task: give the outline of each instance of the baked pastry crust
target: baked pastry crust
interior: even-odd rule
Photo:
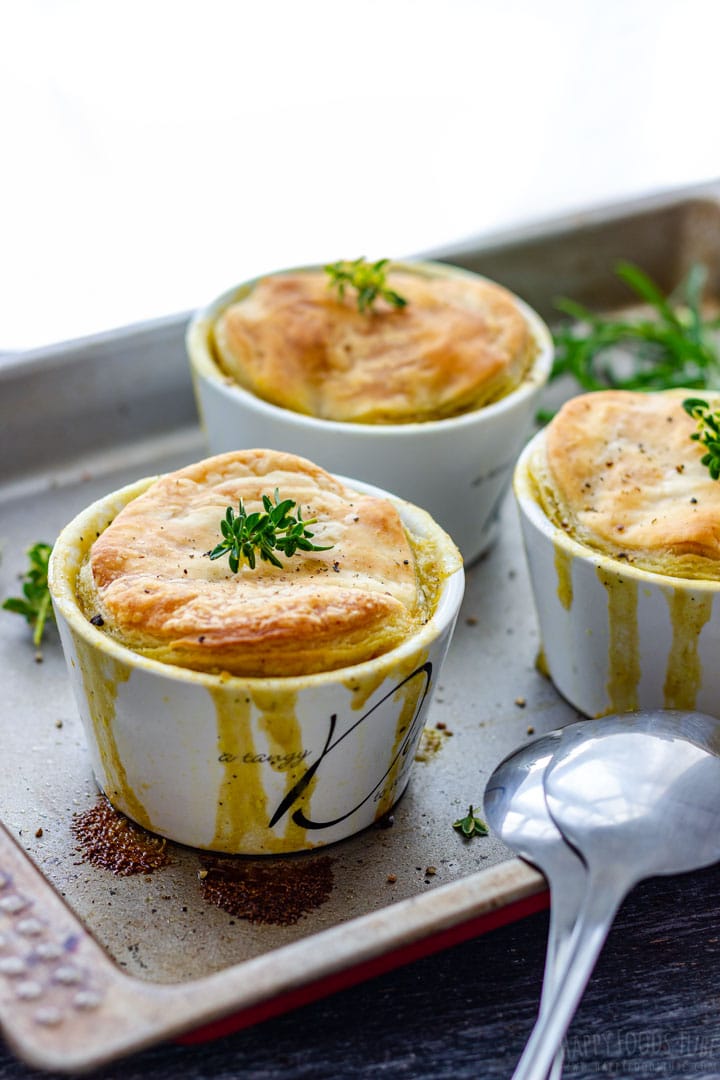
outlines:
[[[131,649],[158,660],[198,670],[248,676],[299,675],[340,668],[372,658],[393,648],[429,618],[431,602],[418,575],[415,549],[394,505],[389,500],[351,491],[324,470],[295,455],[267,450],[247,450],[216,456],[160,478],[124,508],[93,544],[78,581],[79,600],[88,619],[100,617],[105,631]],[[281,498],[294,498],[306,520],[316,517],[313,544],[333,544],[331,550],[297,553],[279,568],[259,560],[254,570],[243,564],[236,575],[230,571],[227,557],[212,561],[205,556],[220,540],[219,525],[227,507],[242,499],[248,511],[262,510],[261,494],[272,494],[277,487]]]
[[[216,358],[223,371],[247,390],[278,406],[324,419],[369,423],[403,423],[443,419],[479,408],[509,393],[522,382],[538,350],[530,329],[511,294],[497,284],[459,275],[430,274],[419,269],[391,269],[387,282],[409,302],[400,310],[381,301],[370,311],[360,312],[350,295],[339,301],[322,270],[299,271],[262,277],[219,315],[213,330]]]
[[[531,464],[543,507],[553,521],[581,543],[650,571],[678,577],[720,578],[720,482],[714,481],[701,461],[704,451],[699,443],[690,439],[698,425],[682,408],[682,401],[698,392],[680,389],[651,393],[604,390],[579,396],[566,403],[547,427],[544,449]],[[720,406],[720,394],[702,393],[714,409]]]

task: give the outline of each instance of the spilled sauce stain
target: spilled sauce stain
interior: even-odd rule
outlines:
[[[292,692],[271,692],[255,691],[252,696],[256,706],[260,711],[259,726],[267,738],[271,769],[284,773],[285,779],[284,792],[285,796],[294,788],[301,776],[308,768],[302,757],[303,751],[302,732],[297,716],[297,694]],[[295,822],[292,814],[287,814],[284,819],[285,823],[282,850],[295,850],[308,846],[307,830]],[[302,806],[307,810],[317,783],[317,773],[309,781],[295,807]],[[289,768],[283,763],[294,760],[298,763]]]
[[[307,767],[299,723],[296,716],[297,696],[293,691],[254,691],[231,696],[224,687],[210,691],[217,717],[217,745],[225,764],[218,800],[214,837],[211,845],[214,849],[230,851],[261,851],[268,854],[294,851],[308,846],[306,830],[287,816],[284,835],[276,835],[267,827],[271,812],[263,778],[265,768],[284,774],[284,792],[289,793]],[[316,781],[313,776],[300,799],[305,806],[310,800]],[[256,745],[256,733],[266,737],[261,751]]]
[[[352,693],[352,702],[351,707],[355,712],[363,709],[372,695],[382,684],[386,675],[385,670],[379,670],[369,675],[365,674],[361,677],[356,675],[342,684]]]
[[[446,740],[442,731],[435,728],[425,727],[422,732],[420,742],[415,754],[415,761],[426,762],[432,760],[442,747]]]
[[[221,685],[209,691],[216,715],[218,759],[223,765],[213,839],[209,847],[214,851],[239,853],[286,854],[318,845],[310,840],[305,823],[294,819],[299,810],[310,820],[312,797],[321,778],[320,770],[308,770],[313,761],[310,749],[304,744],[302,727],[298,715],[298,691],[280,689],[276,686],[264,690],[256,686],[235,694],[230,687]],[[345,682],[352,711],[360,713],[388,678],[405,680],[387,693],[393,700],[392,740],[385,752],[386,773],[377,801],[375,818],[385,816],[404,786],[421,726],[416,715],[426,690],[424,668],[427,658],[425,652],[411,655],[400,667],[393,665],[392,676],[384,669],[354,676]],[[295,794],[292,813],[281,813],[272,829],[273,809]],[[373,720],[374,706],[356,722],[388,723],[380,700],[380,712]],[[271,782],[271,773],[279,774],[279,783]],[[323,773],[323,782],[327,785],[333,781]],[[363,728],[355,736],[363,740]]]
[[[554,560],[558,583],[557,588],[557,595],[560,603],[565,610],[570,610],[573,601],[572,570],[572,556],[558,544],[554,544]]]
[[[328,856],[309,857],[305,856],[295,859],[273,859],[272,863],[208,854],[201,856],[200,880],[203,898],[231,915],[254,923],[274,925],[294,925],[304,915],[318,908],[329,899],[333,887],[332,859]]]
[[[267,800],[263,786],[261,769],[254,766],[239,768],[236,762],[246,754],[255,755],[251,726],[251,714],[252,704],[250,698],[241,693],[233,698],[221,685],[217,690],[209,690],[216,709],[218,749],[227,757],[234,759],[226,764],[218,795],[215,831],[211,847],[236,851],[243,848],[243,835],[248,845],[254,841],[265,831],[264,824],[267,820]]]
[[[376,822],[386,816],[398,798],[406,783],[408,770],[414,759],[414,751],[422,736],[422,728],[411,733],[426,686],[424,675],[420,674],[415,678],[409,678],[416,672],[420,672],[428,657],[427,650],[411,654],[402,664],[396,663],[390,672],[385,669],[346,684],[353,694],[352,705],[353,711],[365,708],[373,693],[380,689],[387,678],[400,682],[393,695],[394,707],[399,704],[399,712],[395,727],[393,743],[386,760],[390,768],[384,779],[375,814]],[[427,689],[425,705],[429,704],[433,688],[431,684]]]
[[[115,736],[116,704],[120,685],[129,681],[132,673],[131,667],[97,651],[92,647],[87,645],[79,635],[73,634],[74,642],[99,754],[104,772],[103,787],[115,801],[120,802],[136,822],[149,829],[152,824],[145,808],[128,782],[127,774],[119,752]]]
[[[669,607],[673,636],[667,665],[663,691],[665,708],[689,710],[694,709],[702,678],[702,668],[699,655],[699,642],[701,631],[712,615],[712,595],[697,596],[672,589],[663,590]]]
[[[548,679],[551,677],[546,655],[544,648],[540,647],[535,659],[535,667],[539,674]]]
[[[638,609],[638,587],[636,582],[620,577],[599,565],[596,575],[606,590],[608,601],[608,624],[609,628],[607,692],[610,712],[623,712],[636,710],[638,706],[638,687],[641,675],[639,654]]]
[[[407,738],[417,711],[423,680],[415,679],[407,683],[397,691],[397,695],[402,695],[402,704],[396,727],[395,736],[390,758],[393,763],[385,781],[383,797],[379,801],[375,816],[376,820],[386,815],[390,810],[399,796],[402,787],[401,776],[413,759],[406,757],[410,747],[405,746],[403,754],[403,742]]]
[[[111,872],[117,876],[129,876],[137,874],[149,874],[169,864],[171,860],[166,849],[166,841],[147,832],[114,809],[105,797],[101,796],[94,804],[85,811],[74,814],[71,825],[71,832],[79,846],[77,850],[83,861]]]

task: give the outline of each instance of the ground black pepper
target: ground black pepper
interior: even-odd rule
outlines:
[[[305,856],[295,859],[274,859],[270,862],[204,854],[201,858],[202,869],[198,875],[204,899],[234,916],[255,923],[278,925],[291,925],[297,923],[301,916],[321,906],[330,896],[333,885],[332,860],[329,856]]]
[[[74,814],[71,827],[73,835],[80,846],[76,849],[84,861],[107,870],[118,876],[128,876],[136,874],[148,874],[167,865],[170,861],[165,840],[149,833],[131,821],[112,807],[103,795],[88,810]]]

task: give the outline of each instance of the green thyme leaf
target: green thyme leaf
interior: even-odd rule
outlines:
[[[318,546],[311,543],[314,534],[307,527],[316,522],[315,518],[304,520],[299,506],[295,517],[291,513],[297,505],[292,499],[280,500],[279,491],[275,489],[274,502],[266,495],[261,496],[265,513],[256,511],[248,514],[241,499],[236,514],[232,507],[227,507],[224,518],[220,522],[220,531],[224,539],[206,554],[212,561],[227,555],[231,571],[236,574],[244,561],[253,570],[256,565],[256,555],[280,569],[283,565],[275,553],[279,552],[289,559],[298,551],[325,551],[334,545]]]
[[[701,463],[707,467],[712,479],[717,481],[720,477],[720,410],[711,410],[707,401],[699,398],[686,398],[682,403],[684,409],[698,424],[698,430],[689,437],[694,441],[698,441],[706,448],[706,452],[701,459]]]
[[[717,332],[720,325],[719,318],[706,318],[703,312],[703,297],[707,276],[707,268],[695,263],[674,294],[666,298],[656,283],[640,268],[629,262],[619,262],[615,272],[641,302],[652,309],[647,317],[612,318],[600,316],[575,301],[563,298],[556,302],[556,308],[572,320],[554,330],[555,358],[551,379],[567,374],[584,390],[590,391],[611,388],[646,391],[674,388],[700,389],[717,385],[720,373]]]
[[[41,659],[40,648],[46,624],[54,619],[54,615],[48,585],[48,564],[53,545],[38,541],[27,550],[28,560],[28,568],[23,578],[22,597],[8,597],[2,604],[2,609],[23,616],[34,631],[32,639]]]
[[[324,268],[330,279],[329,284],[336,289],[339,300],[343,300],[348,286],[357,292],[357,305],[360,312],[365,312],[371,309],[375,301],[380,297],[392,306],[399,309],[406,306],[407,300],[387,285],[386,271],[389,261],[386,257],[370,264],[362,257],[352,261],[339,261]]]
[[[465,838],[469,839],[475,836],[484,836],[488,835],[488,828],[484,821],[475,815],[474,809],[471,803],[466,817],[456,820],[453,824],[453,828],[461,833]]]

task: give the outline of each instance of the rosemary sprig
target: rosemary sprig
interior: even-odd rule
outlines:
[[[344,300],[346,288],[350,287],[356,290],[358,310],[364,312],[372,308],[373,303],[380,297],[397,309],[406,306],[407,300],[386,284],[386,268],[389,262],[387,258],[369,263],[362,257],[352,261],[340,261],[325,266],[325,271],[330,277],[330,287],[336,288],[339,300]]]
[[[27,551],[29,561],[27,570],[23,578],[22,597],[10,597],[5,599],[2,605],[3,609],[23,616],[33,630],[33,643],[38,652],[38,658],[41,658],[40,648],[45,628],[48,620],[52,621],[54,617],[48,585],[48,562],[53,546],[43,542],[36,542]]]
[[[707,276],[706,268],[698,264],[692,266],[687,276],[672,296],[666,298],[655,282],[640,267],[628,262],[620,262],[616,268],[616,274],[640,300],[652,308],[651,317],[624,318],[606,318],[569,299],[559,299],[555,306],[573,321],[556,328],[554,335],[556,354],[551,379],[568,374],[586,391],[610,388],[634,390],[656,390],[676,387],[703,388],[716,384],[720,374],[720,358],[716,341],[712,341],[712,332],[720,328],[720,318],[705,319],[701,308]]]
[[[298,551],[320,551],[327,550],[334,545],[318,546],[311,543],[312,533],[306,526],[316,523],[316,518],[303,520],[299,506],[296,518],[290,514],[297,504],[291,499],[280,500],[278,488],[274,492],[274,502],[266,495],[261,496],[265,512],[255,512],[248,514],[241,499],[237,514],[229,506],[219,526],[224,539],[207,554],[212,561],[228,554],[230,570],[237,574],[242,561],[246,561],[252,570],[256,567],[256,551],[262,560],[282,569],[282,564],[275,554],[275,550],[282,552],[288,559]]]
[[[453,823],[453,828],[462,833],[465,838],[469,839],[475,836],[484,836],[488,835],[488,828],[484,821],[475,814],[472,804],[468,808],[468,813],[464,818],[460,818]]]
[[[689,437],[693,440],[699,442],[706,447],[706,452],[701,459],[701,463],[707,467],[712,478],[717,481],[720,477],[720,411],[711,410],[707,401],[699,398],[687,398],[682,403],[684,410],[694,419],[698,422],[698,430]]]

